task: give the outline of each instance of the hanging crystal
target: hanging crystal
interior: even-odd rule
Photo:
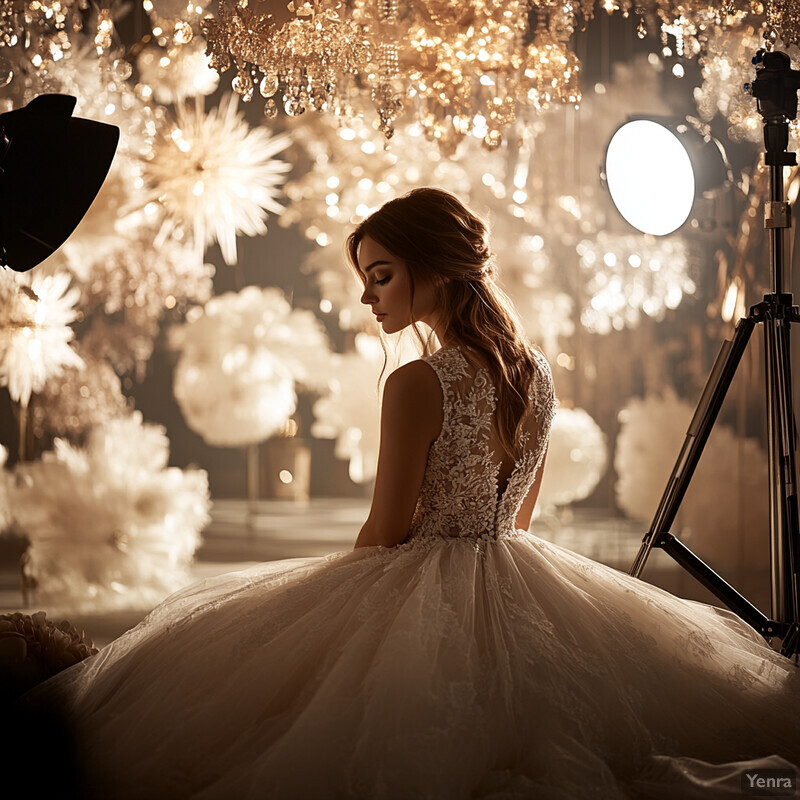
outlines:
[[[249,102],[253,99],[254,87],[252,77],[249,71],[240,63],[238,72],[232,82],[232,87],[235,92],[239,94],[244,102]]]
[[[262,97],[267,98],[271,98],[277,91],[279,87],[279,79],[277,73],[268,73],[263,76],[259,86],[259,90]]]
[[[377,111],[379,120],[379,128],[389,140],[393,135],[395,122],[402,113],[404,108],[399,79],[399,48],[397,43],[399,35],[398,22],[398,0],[377,0],[379,27],[382,39],[378,47],[378,84],[372,89],[371,97]]]
[[[274,98],[271,97],[267,99],[265,104],[263,113],[265,118],[271,120],[276,118],[278,113],[278,108]]]

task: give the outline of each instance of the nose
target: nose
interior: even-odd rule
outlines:
[[[360,300],[363,304],[370,305],[375,302],[376,298],[375,299],[374,292],[369,287],[365,287],[364,291],[361,296]]]

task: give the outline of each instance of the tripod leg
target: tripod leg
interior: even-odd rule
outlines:
[[[681,450],[649,530],[630,571],[631,576],[638,577],[645,565],[651,549],[661,533],[667,532],[674,519],[725,397],[756,323],[754,309],[737,323],[733,338],[723,343],[688,430]]]
[[[798,577],[800,537],[795,456],[795,432],[792,400],[789,321],[778,315],[768,315],[765,321],[765,339],[767,382],[767,403],[769,442],[770,524],[770,554],[772,581],[772,617],[781,622],[800,623],[800,599],[798,595]]]

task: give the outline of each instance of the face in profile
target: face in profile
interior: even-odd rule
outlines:
[[[432,283],[415,281],[413,309],[411,303],[411,288],[408,269],[404,261],[396,257],[369,236],[364,236],[359,245],[357,254],[358,268],[366,285],[360,302],[369,305],[386,334],[399,332],[414,320],[424,322],[433,327],[436,294]]]

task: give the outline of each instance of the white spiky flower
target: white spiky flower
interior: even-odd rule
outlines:
[[[31,273],[20,274],[6,272],[0,274],[0,385],[7,385],[12,399],[27,407],[32,393],[41,391],[49,378],[60,374],[65,367],[83,367],[83,361],[70,344],[74,334],[70,326],[78,314],[74,307],[80,296],[78,288],[69,288],[71,277],[66,271],[53,274]]]
[[[220,244],[225,263],[236,263],[236,235],[252,236],[266,233],[267,212],[278,213],[284,209],[275,197],[290,167],[289,163],[274,157],[288,146],[290,138],[287,134],[273,135],[261,128],[251,128],[238,110],[238,95],[231,93],[222,99],[218,106],[206,112],[201,99],[196,98],[194,105],[177,105],[174,122],[159,133],[155,145],[153,158],[146,165],[145,174],[152,193],[152,199],[161,206],[167,231],[185,225],[193,231],[195,246],[201,250],[216,240]]]

